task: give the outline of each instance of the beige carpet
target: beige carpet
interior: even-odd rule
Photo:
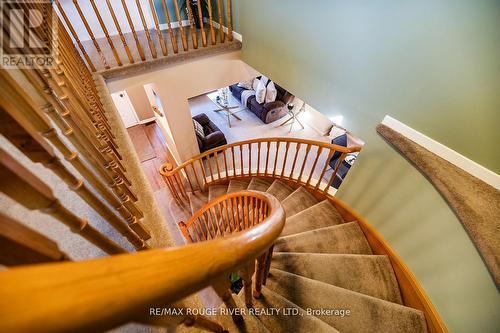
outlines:
[[[385,125],[379,124],[376,131],[381,135],[394,147],[420,170],[436,188],[441,194],[461,221],[468,234],[482,256],[497,285],[500,286],[500,191],[424,148],[395,131]]]

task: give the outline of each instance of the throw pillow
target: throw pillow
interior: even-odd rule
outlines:
[[[260,80],[256,78],[253,81],[252,88],[255,92],[257,89],[258,85],[260,82]]]
[[[205,138],[205,136],[203,128],[201,124],[195,120],[193,118],[193,124],[195,131],[196,134],[201,138]]]
[[[260,80],[264,83],[264,86],[268,86],[267,85],[269,81],[269,78],[265,77],[267,76],[262,75]]]
[[[271,81],[270,81],[266,88],[266,93],[265,102],[267,103],[275,101],[277,96],[277,91],[275,86],[273,82]]]
[[[248,80],[242,81],[237,84],[238,86],[246,89],[252,89],[253,85],[253,79]]]
[[[260,80],[256,90],[256,99],[259,104],[261,104],[265,102],[266,94],[266,87],[264,83]]]

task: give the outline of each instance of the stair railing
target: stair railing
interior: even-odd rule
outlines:
[[[277,199],[266,193],[254,191],[241,191],[221,196],[209,202],[194,214],[187,223],[179,222],[179,228],[188,242],[193,243],[226,237],[239,232],[250,229],[266,220],[273,210],[271,202],[276,208],[279,204]],[[258,257],[250,260],[238,272],[244,283],[244,294],[247,307],[252,307],[252,295],[258,299],[261,295],[261,290],[269,271],[273,250],[272,244],[268,250]],[[235,307],[235,303],[231,295],[229,278],[225,277],[219,280],[213,285],[214,289],[229,309]],[[252,293],[252,277],[255,272],[255,285]]]
[[[218,285],[220,291],[232,272],[247,268],[248,264],[267,254],[284,227],[285,213],[278,200],[270,195],[248,192],[228,196],[210,205],[195,216],[202,219],[207,214],[226,214],[217,209],[228,207],[235,208],[232,212],[242,214],[230,224],[221,225],[222,219],[214,216],[211,224],[204,224],[209,230],[225,237],[204,237],[207,241],[172,248],[151,250],[130,254],[123,254],[87,261],[44,264],[20,267],[0,272],[0,332],[93,332],[107,330],[133,321],[159,325],[178,323],[193,325],[216,332],[223,332],[223,327],[205,317],[190,315],[186,312],[180,316],[150,316],[151,309],[160,307],[173,308],[175,303],[192,294],[209,286]],[[198,223],[194,219],[185,226],[189,233],[196,237],[192,228]],[[231,200],[235,202],[253,202],[249,205],[228,206]],[[233,230],[232,234],[223,234],[229,230]]]
[[[208,151],[194,157],[175,168],[169,163],[165,163],[160,170],[171,193],[175,200],[181,205],[189,203],[188,191],[193,192],[199,191],[206,192],[209,185],[233,179],[247,179],[253,177],[280,179],[297,184],[316,191],[320,191],[325,195],[335,193],[332,185],[341,163],[347,154],[360,151],[360,147],[349,148],[318,141],[295,138],[277,137],[275,138],[262,138],[232,143]],[[339,157],[333,168],[329,166],[330,160],[335,157]]]

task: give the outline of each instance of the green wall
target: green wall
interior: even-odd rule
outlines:
[[[254,0],[238,2],[239,31],[243,34],[243,60],[299,96],[326,115],[343,115],[345,126],[366,141],[366,145],[337,196],[356,209],[383,234],[416,275],[452,332],[493,332],[500,327],[500,298],[493,281],[476,250],[455,215],[428,181],[375,133],[375,126],[388,114],[492,170],[500,174],[500,156],[498,147],[500,137],[500,2],[483,0],[343,1]]]

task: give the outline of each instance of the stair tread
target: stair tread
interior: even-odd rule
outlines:
[[[328,200],[324,200],[294,215],[287,218],[285,226],[280,236],[285,236],[311,230],[340,224],[345,222],[340,214],[337,210]]]
[[[278,199],[280,201],[282,201],[287,198],[290,194],[294,192],[294,189],[285,183],[281,181],[277,180],[275,180],[267,190],[266,192],[272,195]]]
[[[305,210],[310,207],[318,203],[317,199],[303,187],[300,187],[297,189],[282,201],[282,205],[287,217],[291,217],[300,212]]]
[[[251,180],[247,189],[250,190],[254,190],[264,192],[266,192],[269,187],[271,186],[272,182],[265,179],[254,177]]]
[[[301,253],[279,252],[273,254],[271,267],[284,271],[354,291],[367,295],[395,303],[402,304],[401,296],[396,278],[391,264],[387,256],[371,255]]]
[[[271,274],[267,280],[266,286],[273,291],[285,297],[290,301],[303,308],[322,309],[343,309],[350,310],[349,316],[322,315],[318,313],[318,318],[344,332],[426,332],[426,323],[422,312],[402,305],[386,301],[304,277],[275,269],[270,269]]]
[[[201,192],[195,192],[197,193],[189,192],[188,193],[189,203],[192,216],[196,212],[208,202],[208,198],[206,194]]]
[[[337,330],[315,316],[310,316],[306,314],[306,311],[284,297],[263,286],[262,291],[262,297],[259,299],[253,299],[253,307],[257,309],[270,308],[279,309],[280,313],[276,315],[266,315],[262,314],[257,317],[260,319],[270,332],[302,332],[306,333],[313,332],[338,332]],[[283,314],[284,309],[293,309],[291,308],[299,310],[299,315],[287,315]],[[243,298],[243,295],[238,296]]]
[[[243,190],[246,190],[249,184],[249,182],[237,180],[231,180],[229,183],[228,189],[227,190],[227,194]]]
[[[366,239],[357,222],[350,222],[339,225],[317,229],[278,238],[275,243],[274,251],[280,252],[338,253],[353,254],[372,254],[371,249]]]
[[[225,185],[213,185],[209,186],[209,188],[208,201],[212,201],[214,199],[227,193],[228,186],[227,184]]]

